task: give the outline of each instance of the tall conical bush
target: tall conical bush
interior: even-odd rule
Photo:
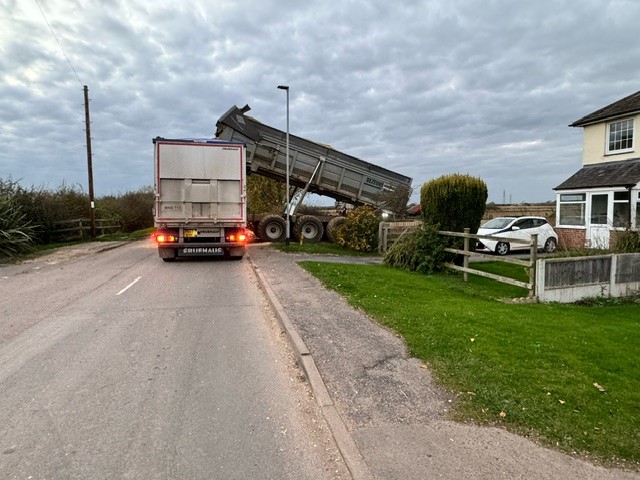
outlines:
[[[482,179],[465,174],[456,173],[439,177],[422,185],[420,200],[422,216],[425,224],[438,225],[441,230],[462,232],[464,228],[470,228],[472,234],[477,232],[484,214],[488,193],[487,186]]]

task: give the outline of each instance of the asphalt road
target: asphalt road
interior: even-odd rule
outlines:
[[[0,267],[0,476],[4,479],[301,479],[350,478],[348,472],[286,341],[265,301],[247,261],[201,260],[167,263],[161,261],[150,244],[139,242],[92,255],[70,249],[21,265]]]

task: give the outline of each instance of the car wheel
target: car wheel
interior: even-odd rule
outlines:
[[[502,256],[506,255],[510,250],[510,246],[509,243],[504,242],[500,242],[496,244],[495,253]]]
[[[548,239],[547,240],[544,247],[544,251],[547,253],[552,253],[556,250],[557,246],[557,242],[556,242],[555,238],[552,237]]]

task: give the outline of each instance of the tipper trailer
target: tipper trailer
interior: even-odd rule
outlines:
[[[154,146],[155,199],[154,214],[155,234],[159,255],[165,262],[181,257],[208,256],[224,256],[239,259],[245,254],[247,236],[246,191],[246,148],[243,143],[209,139],[167,139],[158,137],[153,140]]]
[[[293,222],[293,233],[296,238],[311,242],[320,241],[326,228],[328,236],[345,217],[319,217],[311,215],[296,215],[296,209],[306,193],[314,193],[332,198],[339,201],[355,205],[369,205],[375,208],[384,208],[386,201],[394,195],[408,195],[411,187],[411,178],[367,162],[334,149],[330,146],[314,142],[297,136],[289,135],[289,184],[302,190],[295,200],[286,207]],[[247,164],[250,172],[272,178],[282,183],[286,182],[287,175],[286,162],[286,133],[262,123],[246,114],[250,109],[247,105],[241,109],[234,106],[221,116],[216,125],[216,137],[221,140],[244,143],[247,147]],[[283,241],[286,230],[286,222],[282,215],[271,214],[250,219],[249,223],[260,239],[268,241]]]

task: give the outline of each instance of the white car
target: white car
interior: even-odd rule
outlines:
[[[506,255],[509,251],[516,250],[526,250],[530,249],[531,234],[538,234],[538,248],[548,253],[554,252],[557,247],[558,237],[553,228],[544,217],[526,216],[521,217],[497,217],[487,222],[480,227],[477,233],[480,235],[493,235],[499,237],[518,239],[527,241],[524,243],[517,243],[500,240],[494,240],[483,238],[478,240],[477,248],[486,250],[501,255]]]

